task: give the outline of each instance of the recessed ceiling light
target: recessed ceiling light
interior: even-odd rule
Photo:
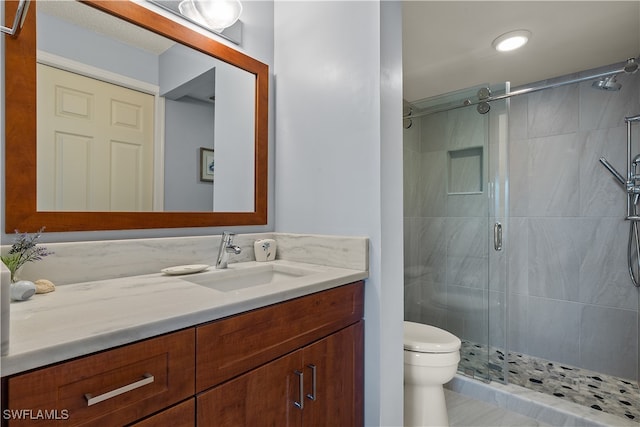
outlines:
[[[492,46],[498,51],[502,52],[511,51],[519,48],[525,45],[528,41],[531,36],[531,32],[527,30],[514,30],[501,35],[492,42]]]

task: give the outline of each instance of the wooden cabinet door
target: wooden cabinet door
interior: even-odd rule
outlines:
[[[269,426],[280,427],[301,425],[302,410],[295,404],[299,399],[301,394],[299,377],[296,373],[302,365],[302,351],[297,351],[273,361],[222,384],[197,396],[197,427],[214,426],[218,427],[231,426]]]
[[[197,351],[196,362],[196,392],[204,391],[286,354],[299,349],[310,343],[327,336],[362,319],[364,307],[364,286],[362,281],[356,283],[327,290],[241,314],[200,326],[196,328]]]
[[[195,427],[195,398],[191,398],[191,399],[169,408],[159,413],[149,417],[141,421],[134,423],[129,427],[164,427],[168,426],[175,427]]]
[[[363,426],[363,320],[304,348],[303,355],[304,388],[305,400],[303,415],[303,425],[323,427],[328,426]]]

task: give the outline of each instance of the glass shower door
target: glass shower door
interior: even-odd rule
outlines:
[[[499,356],[504,346],[504,310],[506,274],[506,179],[504,166],[506,161],[506,101],[478,104],[479,87],[413,103],[410,108],[417,117],[405,122],[404,150],[405,232],[405,319],[437,326],[458,336],[463,341],[459,372],[481,379],[503,378]],[[494,93],[505,90],[504,86],[490,89]]]

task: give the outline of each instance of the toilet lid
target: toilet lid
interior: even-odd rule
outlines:
[[[446,353],[460,350],[461,343],[460,339],[454,335],[446,331],[433,326],[405,321],[404,324],[404,349],[412,351],[427,353]]]

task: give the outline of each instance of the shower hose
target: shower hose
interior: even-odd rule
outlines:
[[[628,241],[628,264],[629,272],[632,282],[635,287],[640,287],[640,282],[639,278],[640,270],[640,238],[637,220],[630,220],[630,229]],[[633,205],[633,215],[638,216],[637,202],[637,198],[636,196]]]

